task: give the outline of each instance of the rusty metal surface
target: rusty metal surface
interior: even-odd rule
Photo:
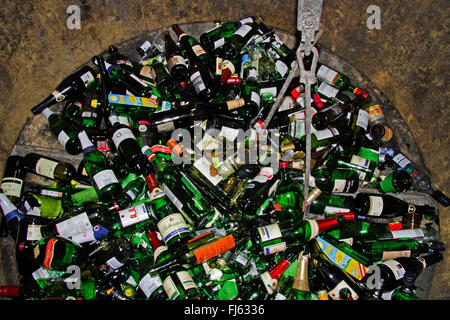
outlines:
[[[346,61],[319,43],[317,46],[320,54],[319,61],[349,76],[354,84],[364,89],[372,98],[372,103],[381,105],[386,116],[386,121],[389,126],[394,129],[394,136],[391,142],[393,146],[400,149],[403,153],[417,164],[424,172],[429,174],[429,170],[425,166],[423,158],[415,140],[405,121],[392,103],[373,83],[370,79]],[[24,155],[31,151],[69,162],[77,167],[82,158],[82,154],[74,156],[67,153],[61,146],[49,130],[46,119],[40,114],[29,119],[24,126],[11,153],[13,155]],[[11,238],[0,239],[0,285],[8,285],[17,284],[20,278],[15,261],[15,247]],[[157,29],[137,36],[122,42],[115,43],[121,52],[135,61],[139,60],[136,48],[146,40],[152,41],[159,36],[161,29]],[[417,279],[416,284],[419,289],[416,294],[422,299],[427,299],[431,288],[435,266],[430,266]],[[435,207],[437,213],[439,208],[436,201],[428,195],[415,192],[407,192],[396,196],[416,204],[427,204]],[[197,37],[206,30],[213,28],[213,21],[182,24],[179,26],[187,33]],[[295,35],[286,31],[275,28],[277,35],[291,48],[296,48],[297,40]],[[434,228],[439,229],[439,224],[433,223]],[[54,110],[59,110],[62,106],[55,106]],[[86,64],[93,65],[89,60]]]

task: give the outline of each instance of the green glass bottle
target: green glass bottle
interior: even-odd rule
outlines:
[[[295,221],[301,218],[303,193],[303,189],[301,185],[294,181],[291,176],[291,170],[288,162],[283,161],[279,163],[280,173],[280,178],[275,192],[271,197],[273,208],[278,219],[278,221],[285,221],[290,220]]]
[[[237,22],[229,21],[222,23],[216,19],[214,28],[204,31],[200,36],[199,40],[202,45],[208,52],[212,52],[220,47],[225,43],[225,39],[228,38],[241,26],[242,22]]]
[[[171,100],[175,98],[174,92],[175,88],[175,85],[167,67],[164,61],[162,55],[157,58],[152,59],[151,65],[143,65],[138,74],[146,80],[154,82],[157,90],[161,98]]]
[[[28,215],[33,215],[38,216],[45,219],[55,219],[60,216],[64,214],[64,210],[62,206],[62,200],[51,197],[39,195],[26,192],[23,197],[23,204],[26,210]]]
[[[77,134],[83,149],[83,159],[86,171],[91,179],[96,190],[99,196],[99,199],[107,202],[116,199],[121,192],[122,188],[113,170],[109,165],[104,155],[99,151],[97,149],[90,140],[86,132],[84,130]]]
[[[338,227],[340,218],[328,218],[315,220],[309,219],[294,223],[291,221],[287,221],[258,227],[253,239],[256,249],[266,255],[270,255],[278,252],[282,252],[289,248],[301,245],[313,239],[318,235],[325,231]],[[345,220],[351,221],[354,217],[354,215],[350,214],[345,216]]]
[[[311,172],[311,180],[309,186],[314,187],[324,192],[333,193],[354,193],[358,190],[360,182],[357,172],[355,170],[342,168],[333,169],[329,168],[317,168]],[[301,181],[304,180],[304,174],[300,173],[296,173],[294,179]]]
[[[400,217],[409,213],[435,214],[435,208],[428,205],[421,205],[413,204],[390,195],[386,194],[380,194],[361,192],[355,196],[354,206],[353,210],[357,215],[386,218],[391,218]]]
[[[410,175],[406,171],[400,170],[398,171],[394,171],[388,174],[385,178],[380,181],[376,183],[376,189],[381,193],[396,193],[403,192],[409,190],[412,186],[412,179]]]
[[[165,46],[165,52],[164,52],[166,60],[167,60],[168,70],[172,78],[175,82],[179,82],[183,89],[187,89],[188,79],[188,66],[183,55],[179,46],[175,42],[171,36],[168,29],[164,27],[163,30]]]
[[[163,279],[163,287],[166,294],[169,300],[200,300],[200,292],[197,285],[188,271],[184,270],[181,266],[180,268],[175,268],[161,273],[161,279]]]
[[[417,257],[421,255],[445,250],[445,246],[443,243],[436,241],[420,241],[414,238],[405,238],[399,239],[378,240],[366,242],[358,241],[353,244],[353,248],[369,259],[373,263],[379,261],[383,261],[400,257]]]
[[[151,147],[143,146],[142,151],[148,158],[155,170],[155,175],[157,183],[166,195],[188,223],[192,225],[200,226],[200,222],[209,216],[214,216],[215,212],[210,202],[205,197],[202,191],[198,189],[186,175],[171,160],[171,154],[172,150],[166,146],[157,146]]]
[[[31,109],[31,110],[34,115],[41,113],[45,109],[65,100],[69,100],[75,99],[80,96],[84,93],[88,84],[95,80],[95,72],[91,67],[86,65],[77,70],[72,74],[66,77],[56,88],[51,94],[41,102]]]
[[[24,158],[20,156],[14,155],[10,155],[6,160],[3,174],[0,185],[0,188],[3,192],[10,200],[13,204],[18,205],[20,201],[21,196],[24,185],[24,181],[26,176],[26,171],[24,167]]]
[[[79,141],[76,136],[76,130],[71,124],[66,122],[62,117],[57,114],[53,112],[48,108],[45,108],[41,114],[47,119],[51,132],[57,137],[58,141],[65,150],[70,154],[74,155],[78,154],[82,151]]]
[[[347,90],[351,91],[356,94],[361,95],[365,98],[369,95],[359,88],[352,85],[350,78],[346,75],[338,72],[327,66],[319,62],[318,61],[316,74],[319,79],[326,82],[331,85],[342,90]]]
[[[70,163],[62,161],[42,155],[38,154],[32,152],[25,155],[24,160],[24,166],[27,171],[40,176],[58,181],[70,181],[74,179],[76,175],[76,171],[74,166]]]

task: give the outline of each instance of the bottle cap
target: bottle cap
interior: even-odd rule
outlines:
[[[173,139],[169,139],[166,144],[167,144],[167,146],[171,148],[176,154],[180,155],[182,154],[184,150],[182,146],[176,141]]]
[[[280,167],[281,168],[288,168],[289,167],[289,163],[284,161],[282,161],[282,163],[281,161],[279,165]]]

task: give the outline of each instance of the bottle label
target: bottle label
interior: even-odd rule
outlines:
[[[93,74],[89,71],[84,74],[80,76],[80,78],[83,82],[86,87],[89,86],[87,85],[96,79],[94,77]]]
[[[18,178],[7,177],[2,179],[2,182],[0,187],[5,195],[10,196],[16,197],[20,198],[23,184],[23,180]]]
[[[70,139],[70,138],[64,130],[62,130],[58,135],[57,139],[60,144],[65,148],[65,147],[67,143]]]
[[[169,249],[165,246],[162,245],[160,246],[156,249],[155,248],[154,255],[154,261],[156,262],[159,255],[164,252],[168,250]]]
[[[235,31],[233,35],[238,35],[242,37],[245,37],[252,29],[253,28],[249,25],[247,24],[243,24],[239,29]]]
[[[251,91],[250,98],[250,100],[254,102],[259,108],[260,105],[260,98],[259,94],[253,91]]]
[[[112,139],[117,149],[122,141],[129,139],[131,139],[136,140],[135,136],[129,128],[122,128],[114,132],[113,136],[112,134]]]
[[[267,271],[260,275],[261,280],[262,280],[267,291],[270,295],[273,294],[278,281],[270,276],[270,273]]]
[[[394,275],[396,280],[403,278],[406,271],[400,263],[395,260],[388,260],[381,263],[382,264],[386,266],[391,270]]]
[[[339,73],[331,69],[324,65],[322,65],[317,72],[317,77],[322,79],[325,81],[326,81],[331,84],[334,84],[337,79],[339,75]]]
[[[195,71],[190,77],[191,82],[194,88],[196,93],[198,94],[204,90],[206,89],[206,87],[201,75],[199,71]]]
[[[273,169],[270,167],[264,167],[252,181],[252,182],[265,183],[273,178]]]
[[[350,163],[361,167],[369,168],[371,161],[365,158],[355,155],[353,155],[351,159]],[[362,181],[365,180],[367,174],[364,172],[358,170],[359,181],[360,180]]]
[[[41,225],[28,225],[26,239],[28,241],[38,241],[42,239],[41,230]]]
[[[54,255],[54,249],[55,245],[58,240],[53,238],[51,239],[49,239],[46,246],[46,250],[44,259],[43,263],[43,267],[47,269],[52,269],[51,266]]]
[[[158,222],[157,227],[163,239],[166,243],[179,234],[188,233],[189,229],[181,213],[176,213],[168,216],[164,218]]]
[[[85,212],[63,221],[55,225],[57,231],[59,235],[65,238],[68,238],[76,234],[85,232],[89,230],[92,230],[92,226],[86,212]]]
[[[336,192],[337,193],[345,191],[347,188],[348,190],[347,184],[347,180],[343,179],[335,179],[334,183],[333,190],[332,192]]]
[[[162,282],[160,276],[158,275],[152,278],[149,273],[147,275],[143,277],[139,283],[139,287],[143,292],[147,298],[149,298],[153,292],[157,289],[162,286]]]
[[[118,212],[122,225],[124,228],[141,222],[146,220],[149,219],[149,214],[146,206],[144,202],[140,204],[135,206],[131,208],[125,209]]]
[[[381,106],[379,105],[375,105],[371,106],[367,109],[369,113],[369,121],[375,123],[376,121],[376,120],[380,119],[380,120],[384,118],[384,113]]]
[[[335,128],[329,128],[322,130],[317,130],[313,128],[315,127],[311,127],[311,131],[316,137],[318,141],[319,141],[332,138],[333,137],[339,135],[339,131]]]
[[[312,219],[308,219],[305,221],[308,221],[311,231],[311,234],[308,240],[309,241],[314,238],[320,233],[320,229],[318,224],[317,221],[316,221]]]
[[[78,244],[95,241],[96,239],[94,231],[92,229],[81,233],[74,234],[71,238],[72,241],[77,243]]]
[[[120,183],[119,182],[116,176],[113,171],[114,170],[109,169],[101,171],[93,176],[93,179],[98,188],[98,190],[102,190],[105,187],[111,184],[118,183]]]
[[[369,196],[370,202],[370,207],[368,212],[367,215],[374,216],[379,216],[382,214],[384,206],[383,198],[378,196]]]
[[[55,169],[58,164],[58,162],[57,162],[43,158],[40,158],[37,162],[35,168],[36,173],[40,175],[48,177],[52,179],[54,179],[54,173]]]
[[[402,154],[400,153],[393,158],[393,161],[398,164],[401,168],[404,168],[412,162]]]
[[[238,137],[240,130],[238,129],[233,128],[225,126],[222,126],[219,136],[224,137],[226,140],[233,141]]]
[[[334,300],[341,300],[339,293],[342,289],[346,288],[350,290],[352,299],[356,301],[359,297],[355,291],[344,281],[346,280],[342,280],[342,281],[338,283],[336,287],[335,287],[330,291],[328,292],[328,296],[330,297]]]
[[[222,47],[225,43],[225,38],[221,38],[217,40],[214,43],[214,49],[216,49]]]
[[[422,229],[418,228],[419,229],[407,229],[391,231],[391,232],[393,239],[408,238],[419,238],[424,237],[424,233]]]
[[[185,61],[184,57],[183,57],[179,55],[174,55],[169,59],[167,63],[170,71],[174,66],[180,65],[184,65],[187,69],[187,65]]]
[[[272,245],[263,247],[263,251],[264,255],[269,255],[285,251],[287,248],[286,242],[283,242]]]
[[[358,115],[356,125],[364,129],[365,130],[367,130],[368,125],[369,121],[369,113],[366,111],[362,109],[361,108],[358,112]]]
[[[202,46],[197,44],[198,45],[193,45],[192,48],[193,52],[198,56],[204,55],[206,53]]]
[[[106,265],[110,267],[110,268],[115,270],[121,268],[124,264],[117,259],[116,257],[112,257],[112,258],[107,261],[106,260]]]
[[[360,280],[367,274],[368,268],[331,244],[326,241],[320,235],[315,238],[321,250],[337,267],[358,280]]]
[[[384,261],[393,259],[401,257],[410,257],[411,255],[411,251],[409,250],[402,250],[398,251],[389,251],[383,252],[382,258],[381,261]]]
[[[188,271],[179,271],[181,272],[177,272],[176,274],[182,285],[185,290],[194,289],[198,288],[195,282],[192,278]]]
[[[318,90],[319,93],[329,98],[335,98],[339,90],[330,85],[325,82],[322,82],[319,87]]]
[[[235,242],[233,236],[229,235],[199,249],[195,250],[195,256],[197,260],[197,264],[200,264],[225,252],[234,248],[235,246]]]
[[[170,275],[164,280],[163,285],[163,287],[170,301],[171,300],[175,300],[180,294],[173,280]]]
[[[282,78],[283,77],[287,74],[287,73],[289,69],[287,65],[281,60],[277,60],[275,64],[276,70],[277,71],[278,71]]]
[[[52,91],[51,93],[55,98],[57,103],[58,102],[59,102],[65,99],[65,96],[58,91],[56,90]]]
[[[283,237],[282,236],[282,234],[278,224],[273,224],[262,227],[258,227],[258,231],[261,238],[261,242],[264,242]]]

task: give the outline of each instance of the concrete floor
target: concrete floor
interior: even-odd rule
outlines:
[[[262,15],[267,25],[291,32],[296,32],[296,17],[297,0],[220,0],[183,1],[173,0],[158,1],[150,0],[122,1],[118,0],[14,1],[0,0],[0,70],[0,136],[0,172],[3,172],[4,163],[18,137],[25,122],[32,116],[30,109],[48,95],[65,76],[113,43],[118,43],[152,29],[173,24],[198,21],[227,20],[237,20],[250,15]],[[448,103],[449,57],[448,35],[449,25],[449,2],[445,0],[352,0],[330,1],[325,0],[322,18],[325,29],[319,42],[349,62],[372,80],[397,108],[411,130],[422,153],[426,165],[431,173],[434,185],[445,193],[450,195],[450,189],[448,184],[449,148],[448,126],[450,117],[446,107]],[[430,299],[450,299],[450,254],[444,254],[444,260],[437,266]],[[68,29],[66,23],[68,18],[67,7],[76,4],[81,10],[81,29]],[[449,210],[440,207],[442,241],[450,248],[450,229]],[[370,30],[365,23],[371,14],[366,11],[370,5],[378,5],[381,15],[381,29]]]

